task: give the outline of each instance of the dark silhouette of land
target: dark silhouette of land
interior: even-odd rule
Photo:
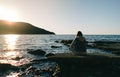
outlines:
[[[4,20],[0,20],[0,34],[54,34],[56,33],[45,30],[41,28],[36,27],[33,25],[28,23],[22,22],[9,22]]]

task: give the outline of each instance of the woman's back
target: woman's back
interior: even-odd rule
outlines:
[[[74,53],[77,54],[86,53],[86,43],[85,38],[82,36],[83,35],[78,33],[75,39],[75,41],[74,39],[70,46],[70,50]]]
[[[80,38],[76,38],[75,49],[76,52],[86,52],[85,41],[84,37],[78,37]]]

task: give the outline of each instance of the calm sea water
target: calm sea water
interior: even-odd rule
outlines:
[[[18,66],[23,65],[28,63],[32,60],[44,58],[44,57],[32,55],[27,53],[30,50],[35,50],[40,49],[44,50],[47,54],[50,53],[67,53],[69,52],[69,48],[61,43],[57,43],[54,41],[68,40],[72,40],[76,37],[73,35],[0,35],[0,63],[6,63],[10,64],[14,66]],[[85,35],[86,40],[89,41],[115,41],[120,42],[120,35]],[[101,50],[89,48],[87,50],[88,53],[101,53],[110,54],[106,52]],[[60,46],[60,48],[51,48],[51,46]],[[14,59],[16,58],[21,58],[18,60]]]

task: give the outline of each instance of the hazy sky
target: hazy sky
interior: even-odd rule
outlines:
[[[57,34],[77,34],[75,33],[79,30],[83,32],[83,34],[120,34],[120,0],[0,0],[0,7],[13,11],[14,11],[17,17],[17,21],[29,22],[30,23],[41,28],[43,28],[47,30],[55,32]],[[7,14],[6,12],[5,14]],[[0,19],[2,19],[1,17]]]

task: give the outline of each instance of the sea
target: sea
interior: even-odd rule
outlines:
[[[55,63],[53,62],[45,62],[38,64],[39,63],[35,64],[36,63],[30,65],[31,61],[36,60],[38,60],[46,58],[45,56],[42,56],[30,54],[28,52],[32,50],[42,50],[46,52],[46,54],[53,53],[53,54],[58,53],[69,53],[69,47],[59,42],[62,40],[73,40],[75,37],[75,35],[38,35],[14,35],[8,34],[10,35],[0,35],[0,77],[19,77],[19,73],[20,74],[24,72],[19,68],[15,70],[13,69],[12,68],[12,66],[19,67],[21,66],[28,65],[38,67],[42,69],[47,67],[48,68],[55,65]],[[120,35],[84,35],[85,39],[89,42],[100,41],[111,41],[120,42]],[[113,53],[109,52],[103,50],[92,48],[87,48],[87,53],[96,53],[107,54],[111,54]],[[47,75],[49,74],[43,74],[39,77],[51,77]],[[53,48],[50,46],[56,46],[59,48]],[[33,77],[32,75],[24,76],[27,77]],[[9,65],[10,64],[11,66],[7,66]],[[8,65],[4,65],[7,64],[8,64]]]

